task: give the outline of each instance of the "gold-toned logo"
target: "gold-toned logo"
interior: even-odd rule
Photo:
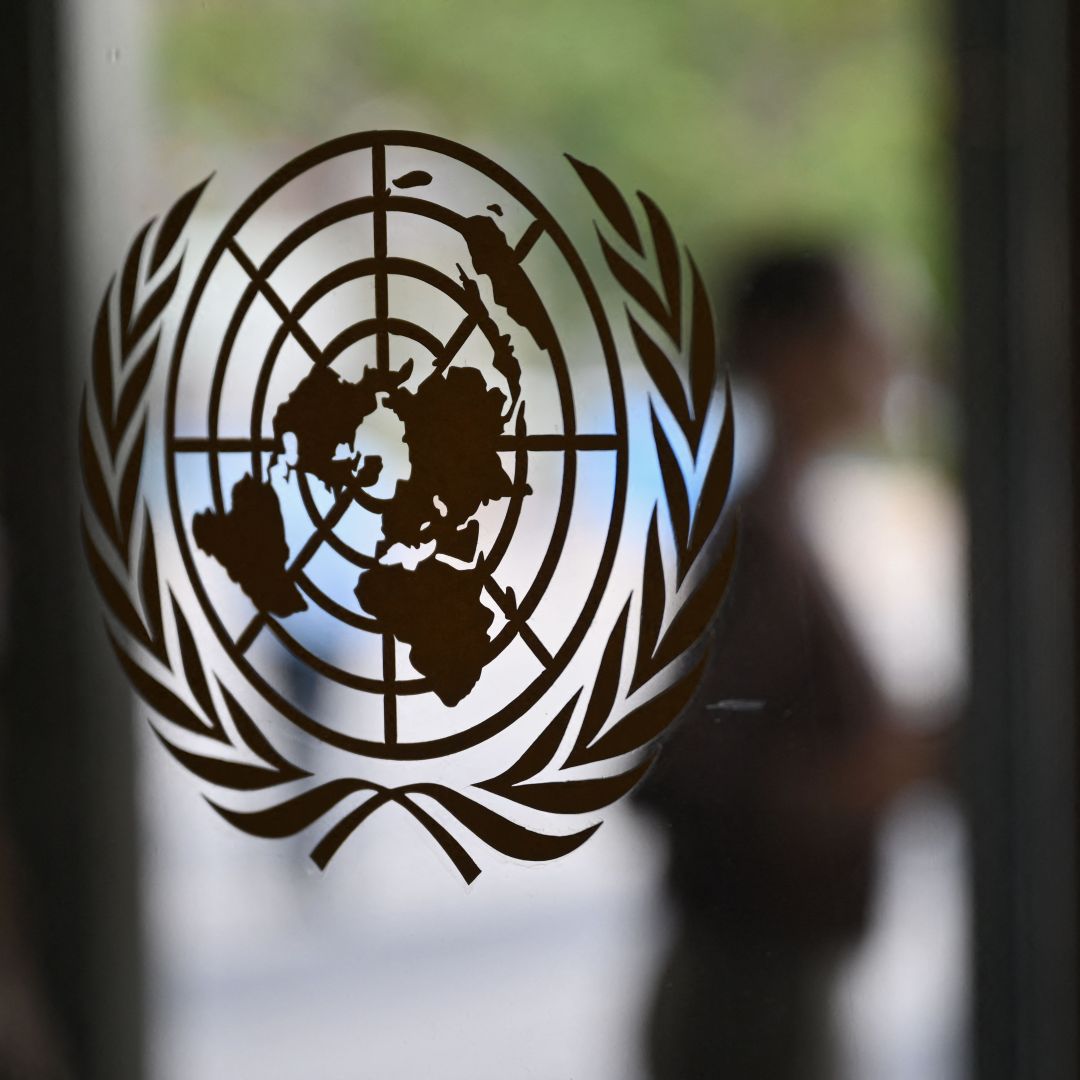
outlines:
[[[81,425],[86,546],[120,664],[157,719],[153,729],[167,750],[211,789],[210,804],[230,823],[256,837],[287,837],[310,829],[320,868],[374,810],[393,803],[426,828],[469,882],[478,874],[477,842],[518,860],[549,860],[573,851],[597,829],[596,815],[638,783],[656,755],[656,742],[690,700],[705,664],[706,634],[732,572],[735,531],[721,523],[731,480],[733,424],[729,393],[719,374],[712,317],[700,274],[656,205],[642,194],[637,211],[598,169],[569,159],[597,211],[598,258],[611,276],[600,291],[560,223],[522,182],[477,151],[425,133],[377,131],[343,137],[310,150],[271,175],[226,222],[193,275],[183,242],[206,181],[139,232],[100,307]]]

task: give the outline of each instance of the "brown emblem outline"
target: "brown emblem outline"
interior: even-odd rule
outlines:
[[[707,631],[726,590],[735,561],[737,528],[719,529],[730,491],[734,433],[730,386],[723,378],[724,413],[714,448],[702,447],[707,415],[721,388],[712,313],[700,273],[654,202],[638,192],[651,245],[647,253],[635,214],[616,186],[599,170],[567,156],[608,226],[596,230],[604,261],[628,300],[625,313],[635,349],[651,382],[650,417],[664,494],[653,508],[645,544],[638,604],[629,596],[607,639],[592,687],[577,689],[521,756],[500,774],[474,782],[471,787],[504,803],[549,815],[593,815],[628,793],[656,759],[658,740],[685,707],[700,681],[707,655]],[[182,234],[209,178],[186,193],[161,220],[151,219],[136,236],[100,305],[93,338],[91,373],[80,414],[80,446],[84,484],[83,536],[91,571],[108,614],[107,633],[133,688],[164,723],[151,725],[160,742],[183,766],[208,784],[237,794],[295,785],[318,778],[281,755],[221,680],[203,664],[190,623],[170,590],[163,596],[150,510],[140,498],[150,382],[160,350],[163,320],[179,281],[183,261]],[[434,782],[389,787],[358,777],[342,777],[316,784],[260,810],[237,810],[207,799],[221,816],[248,835],[272,838],[292,837],[327,817],[343,800],[360,792],[369,796],[322,832],[310,856],[321,869],[370,813],[391,802],[402,806],[432,835],[468,883],[481,871],[461,841],[417,800],[430,799],[477,839],[508,857],[525,861],[549,861],[575,850],[599,828],[600,821],[568,834],[536,831],[473,796]],[[701,478],[694,497],[656,404],[663,403]],[[487,160],[465,147],[419,133],[381,132],[349,137],[378,143],[407,137],[419,144],[453,145],[461,155]],[[210,741],[208,753],[194,753],[168,737],[168,725]],[[630,758],[613,774],[592,776],[562,773]],[[667,572],[661,535],[661,500],[665,506],[674,566]],[[629,647],[631,612],[638,615],[637,647]],[[561,753],[576,717],[581,717],[568,749]],[[685,378],[669,353],[686,363]],[[171,612],[172,634],[166,629],[166,605]]]

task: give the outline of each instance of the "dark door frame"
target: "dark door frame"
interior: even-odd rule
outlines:
[[[1077,810],[1076,669],[1077,563],[1075,439],[1079,417],[1072,369],[1077,346],[1073,265],[1076,248],[1074,93],[1077,51],[1069,0],[956,0],[955,40],[959,90],[957,115],[960,317],[967,493],[971,527],[972,701],[966,736],[967,785],[973,838],[976,1080],[1070,1080],[1077,1076]]]
[[[79,537],[79,485],[76,446],[76,414],[88,332],[70,333],[77,263],[65,226],[64,209],[76,178],[64,127],[64,0],[5,0],[0,17],[0,127],[4,138],[0,188],[4,241],[0,270],[0,364],[0,532],[6,593],[0,613],[5,629],[0,658],[0,824],[6,849],[14,853],[0,890],[16,896],[21,915],[17,945],[33,960],[64,1056],[79,1080],[135,1080],[142,1075],[139,910],[136,888],[133,734],[130,697],[122,687],[89,592]]]

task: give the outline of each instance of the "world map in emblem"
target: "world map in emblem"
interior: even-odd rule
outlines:
[[[383,528],[374,565],[360,572],[355,594],[361,605],[411,648],[411,660],[446,704],[455,705],[472,689],[484,664],[494,615],[482,604],[483,558],[478,555],[478,507],[512,495],[513,483],[500,462],[497,445],[518,401],[487,385],[477,369],[457,368],[431,374],[415,391],[406,388],[412,361],[396,372],[367,368],[358,382],[350,383],[322,366],[309,373],[275,415],[273,429],[280,446],[271,460],[271,469],[283,454],[287,468],[306,471],[336,496],[371,487],[383,471],[380,455],[356,444],[360,423],[379,407],[387,407],[404,422],[411,469],[381,514]],[[219,560],[252,600],[266,612],[286,617],[304,609],[307,603],[287,572],[288,552],[278,498],[269,482],[247,475],[233,487],[233,509],[220,513],[210,509],[194,517],[194,536],[201,549]],[[506,346],[504,363],[509,382],[519,383],[513,352]],[[429,617],[433,604],[453,624],[453,634]]]
[[[369,133],[318,147],[270,177],[224,225],[201,268],[177,335],[166,406],[170,496],[182,556],[203,610],[232,658],[274,707],[307,731],[342,749],[391,758],[439,756],[495,735],[530,708],[578,650],[610,577],[627,493],[627,420],[620,372],[603,306],[576,250],[541,203],[504,169],[466,147],[415,133]],[[329,193],[324,210],[295,221],[283,212],[291,189],[315,176]],[[356,695],[329,721],[309,699],[342,701],[340,687]],[[549,312],[572,310],[575,324],[560,330]]]

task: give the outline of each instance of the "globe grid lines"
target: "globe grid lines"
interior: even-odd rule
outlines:
[[[497,348],[498,330],[485,306],[452,279],[424,263],[389,257],[384,239],[388,195],[382,182],[371,195],[332,207],[301,224],[272,251],[257,269],[245,255],[233,236],[224,247],[238,257],[251,282],[234,314],[223,342],[211,396],[209,426],[215,432],[224,372],[240,325],[256,292],[270,290],[269,275],[298,245],[326,225],[373,213],[376,256],[338,267],[311,286],[291,310],[276,293],[268,298],[279,314],[286,314],[262,365],[252,411],[252,435],[259,430],[272,368],[286,338],[307,309],[339,284],[370,272],[375,278],[377,306],[381,310],[387,275],[391,271],[428,282],[466,309],[466,315],[435,361],[435,370],[445,370],[476,325],[480,325],[492,348]],[[523,451],[516,457],[515,491],[488,564],[496,567],[509,543],[520,512],[521,490],[525,483],[528,458]],[[551,577],[566,537],[568,521],[560,516],[539,573],[522,606],[534,608]],[[395,208],[436,220],[463,236],[465,217],[439,204],[413,198],[394,197]],[[566,431],[574,431],[573,400],[564,358],[556,334],[552,356]],[[537,215],[517,243],[515,255],[519,265],[545,230]],[[298,340],[314,364],[327,365],[334,360],[306,334]],[[332,531],[325,539],[339,554],[360,566],[365,566]],[[223,511],[219,469],[212,449],[211,468],[216,509]],[[384,341],[390,323],[387,311],[379,310],[369,323]],[[571,498],[576,480],[573,458],[564,470],[563,500]],[[384,153],[381,147],[372,147],[373,177],[385,179]],[[300,645],[284,631],[278,637],[306,663],[309,654],[300,655]],[[314,510],[305,475],[300,475],[300,487],[309,516]],[[361,490],[355,500],[378,514],[374,499]],[[411,323],[401,325],[406,335],[420,340],[425,331]],[[509,640],[504,631],[492,651],[492,659]],[[257,452],[252,453],[252,473],[258,473],[261,467]],[[348,327],[334,341],[350,333]]]
[[[390,320],[388,306],[385,198],[374,198],[375,237],[375,318],[342,330],[338,337],[362,326],[376,335],[377,367],[389,369],[389,340],[392,322],[415,330],[418,337],[424,329],[402,320]],[[303,326],[294,309],[287,304],[235,238],[230,238],[225,247],[274,309],[287,336],[292,336],[314,364],[325,365],[334,362],[325,358],[332,348],[321,349]],[[549,434],[504,434],[497,439],[499,449],[569,452],[618,449],[617,434]],[[358,490],[350,487],[340,493],[325,516],[312,520],[313,531],[285,571],[287,579],[295,583],[303,577],[303,570],[324,543],[330,541],[341,518],[357,499]],[[507,628],[519,635],[541,665],[549,665],[554,658],[510,599],[507,591],[488,573],[483,587],[507,620]],[[208,453],[250,451],[255,456],[280,449],[274,437],[175,438],[172,444],[174,451]],[[396,678],[395,637],[383,633],[383,668],[381,696],[384,702],[384,739],[388,746],[396,742],[396,699],[399,685]],[[446,371],[481,320],[467,312],[439,352],[424,382]],[[236,647],[245,654],[268,623],[276,633],[284,629],[264,612],[257,612],[236,639]],[[543,232],[543,225],[535,218],[513,249],[520,260],[525,259]],[[340,672],[305,650],[304,660],[326,677],[341,682]],[[418,693],[428,690],[427,679],[409,681]],[[305,506],[311,516],[311,502],[305,497]],[[368,685],[362,677],[351,682]]]
[[[385,152],[381,144],[373,147],[373,193],[375,318],[345,328],[337,337],[348,342],[361,339],[361,328],[376,337],[376,367],[389,371],[389,340],[391,333],[388,299],[387,197],[381,193],[385,190]],[[264,296],[279,319],[279,332],[296,340],[313,364],[329,365],[328,353],[342,351],[332,344],[325,350],[319,347],[303,325],[294,308],[289,306],[269,281],[269,274],[253,261],[234,236],[225,245],[256,290]],[[314,527],[307,541],[285,570],[287,580],[295,583],[323,543],[332,542],[336,526],[354,502],[365,503],[363,490],[347,486],[336,498],[328,514],[315,519],[306,477],[302,477],[304,502]],[[554,435],[503,435],[500,440],[516,448],[568,451],[617,448],[617,435]],[[485,575],[484,588],[508,622],[506,628],[519,635],[538,661],[546,667],[554,658],[490,572]],[[395,636],[383,632],[381,695],[384,703],[384,741],[391,746],[397,741],[396,704],[397,690]],[[468,310],[448,339],[436,353],[432,368],[422,382],[444,373],[482,320]],[[214,454],[227,445],[232,449],[251,449],[254,461],[262,452],[278,450],[277,439],[211,439],[174,441],[175,450],[199,449]],[[273,622],[275,633],[285,629],[263,612],[257,612],[235,641],[236,647],[245,654],[264,627]],[[513,249],[518,262],[523,261],[543,234],[543,224],[534,217]],[[341,682],[341,672],[305,650],[304,660],[328,678]],[[404,320],[394,320],[396,330],[406,329],[417,340],[426,330]],[[317,588],[305,588],[304,592],[326,609],[325,598]],[[409,681],[415,692],[423,692],[429,687],[426,678]],[[278,637],[290,644],[299,644],[285,632]],[[271,366],[278,348],[271,348],[266,367]],[[260,410],[260,401],[253,410],[253,419]],[[339,612],[328,612],[341,620]]]
[[[373,193],[372,198],[375,317],[343,329],[326,349],[320,348],[303,325],[294,307],[289,306],[269,281],[269,274],[254,262],[234,236],[225,245],[256,290],[269,302],[280,323],[275,339],[291,335],[314,365],[329,366],[347,344],[373,334],[376,340],[376,368],[389,371],[389,342],[391,331],[388,296],[388,238],[385,148],[380,144],[372,148]],[[355,501],[374,512],[373,498],[361,489],[348,487],[337,496],[328,514],[318,518],[306,476],[298,476],[304,503],[315,530],[286,569],[286,578],[295,584],[322,544],[335,541],[334,528]],[[493,578],[494,569],[485,576],[484,588],[514,630],[542,665],[550,664],[552,657],[526,619],[521,619],[506,590]],[[389,744],[396,742],[396,659],[393,635],[383,633],[383,662],[384,740]],[[474,312],[466,311],[458,326],[434,354],[433,368],[421,382],[445,373],[482,319]],[[544,232],[543,224],[534,217],[513,248],[517,262],[523,262]],[[236,647],[245,654],[271,619],[259,611],[236,639]],[[276,439],[250,439],[254,465],[263,451],[278,449]],[[417,341],[427,332],[423,328],[406,320],[397,320],[394,329],[407,331]],[[304,588],[305,593],[338,619],[341,613],[329,610],[319,589]],[[266,379],[262,379],[253,414],[254,421],[263,410]],[[264,370],[271,370],[280,348],[276,339],[264,362]],[[318,663],[316,670],[338,682],[336,670]],[[596,448],[613,449],[615,436],[595,436],[611,444],[597,444]],[[220,448],[220,442],[209,438],[205,444],[211,452]],[[528,436],[509,436],[517,450]],[[356,563],[373,561],[354,551]],[[410,683],[427,688],[427,680],[421,678]],[[566,451],[566,443],[549,447]],[[339,546],[334,545],[336,552],[350,558]],[[313,657],[309,652],[304,659],[310,663]],[[243,440],[228,440],[236,446]],[[374,630],[376,620],[367,620]]]
[[[259,690],[292,721],[332,745],[357,753],[400,760],[428,758],[472,746],[502,729],[533,705],[580,645],[610,572],[625,509],[627,439],[625,401],[612,338],[600,300],[576,251],[549,212],[511,174],[476,152],[439,138],[410,132],[383,132],[343,138],[296,159],[262,184],[232,217],[208,255],[188,303],[174,349],[166,417],[170,502],[175,520],[181,521],[177,495],[174,453],[201,452],[215,458],[220,453],[249,452],[256,456],[277,449],[277,442],[257,432],[247,439],[217,433],[217,405],[221,386],[212,388],[208,437],[175,435],[176,384],[190,322],[212,271],[232,241],[236,232],[271,194],[319,162],[356,149],[371,149],[375,177],[387,143],[430,150],[470,166],[500,185],[534,216],[517,245],[523,256],[546,229],[582,291],[603,351],[614,408],[614,433],[577,433],[574,428],[572,398],[564,356],[553,370],[567,417],[563,433],[505,433],[497,438],[497,449],[526,457],[533,451],[562,452],[569,471],[574,469],[577,451],[615,451],[612,510],[593,585],[554,657],[542,646],[533,649],[552,670],[535,678],[517,697],[465,730],[405,742],[393,748],[325,726],[295,709],[242,657],[234,657]],[[419,213],[448,225],[461,216],[437,204],[389,193],[381,183],[373,194],[322,211],[293,232],[311,235],[327,223],[370,211],[374,214],[378,265],[375,273],[378,308],[375,329],[377,356],[389,361],[389,338],[403,326],[391,320],[383,302],[392,259],[386,257],[384,229],[388,210]],[[208,598],[184,539],[180,548],[199,599],[216,633],[227,646],[232,642]],[[527,639],[531,628],[494,578],[488,591],[508,620],[506,629]],[[426,378],[446,368],[477,323],[468,313],[443,347],[448,356]],[[299,345],[313,344],[291,308],[270,302]],[[305,545],[317,549],[338,522],[336,501],[328,529],[314,531]],[[304,560],[293,559],[289,569],[299,576],[310,554],[304,551]],[[266,260],[256,273],[267,279],[274,267]],[[384,637],[384,669],[394,661]],[[266,291],[250,278],[246,294]],[[247,294],[234,315],[241,317],[251,298]],[[341,499],[346,510],[354,499],[344,492]],[[560,504],[560,517],[570,514],[565,502]],[[273,254],[281,262],[284,241]],[[271,619],[270,628],[279,634],[282,628]],[[315,363],[315,348],[304,348]],[[397,737],[392,729],[388,744]]]
[[[388,308],[387,198],[379,194],[385,187],[385,167],[383,147],[375,147],[373,163],[374,189],[372,209],[374,220],[374,248],[375,318],[342,330],[334,341],[346,343],[361,336],[356,332],[361,325],[375,333],[377,350],[376,367],[389,370],[390,318]],[[295,309],[289,307],[269,282],[267,273],[254,264],[234,236],[225,244],[257,290],[263,294],[280,319],[280,328],[263,364],[263,372],[272,370],[283,336],[292,335],[315,365],[329,366],[335,358],[334,343],[322,350],[305,330]],[[354,501],[375,512],[374,499],[361,490],[347,488],[336,500],[330,512],[330,527],[323,527],[324,518],[318,518],[306,476],[300,473],[299,482],[305,507],[315,527],[313,547],[307,544],[286,571],[287,579],[295,582],[322,542],[329,542],[338,553],[362,566],[375,563],[357,552],[349,553],[332,530]],[[520,619],[505,590],[494,581],[492,565],[483,585],[513,629],[518,632],[541,664],[550,663],[552,657],[525,619]],[[422,382],[444,373],[482,320],[476,312],[467,312],[446,342],[434,351],[433,369]],[[394,742],[396,681],[393,635],[383,646],[383,692],[387,743]],[[517,261],[523,261],[544,231],[542,224],[535,218],[514,248]],[[257,613],[237,640],[237,647],[245,653],[269,619],[265,613]],[[256,423],[264,409],[266,378],[261,378],[252,419]],[[303,590],[330,614],[341,615],[328,609],[317,590]],[[419,339],[425,331],[401,319],[402,328],[414,331],[409,336]],[[315,666],[326,677],[337,679],[331,667]],[[427,680],[410,680],[413,686],[427,688]],[[258,452],[253,452],[253,471],[259,470]],[[309,289],[309,294],[315,293],[320,283]],[[311,654],[307,654],[304,661],[311,663]],[[489,331],[489,343],[495,344]]]

